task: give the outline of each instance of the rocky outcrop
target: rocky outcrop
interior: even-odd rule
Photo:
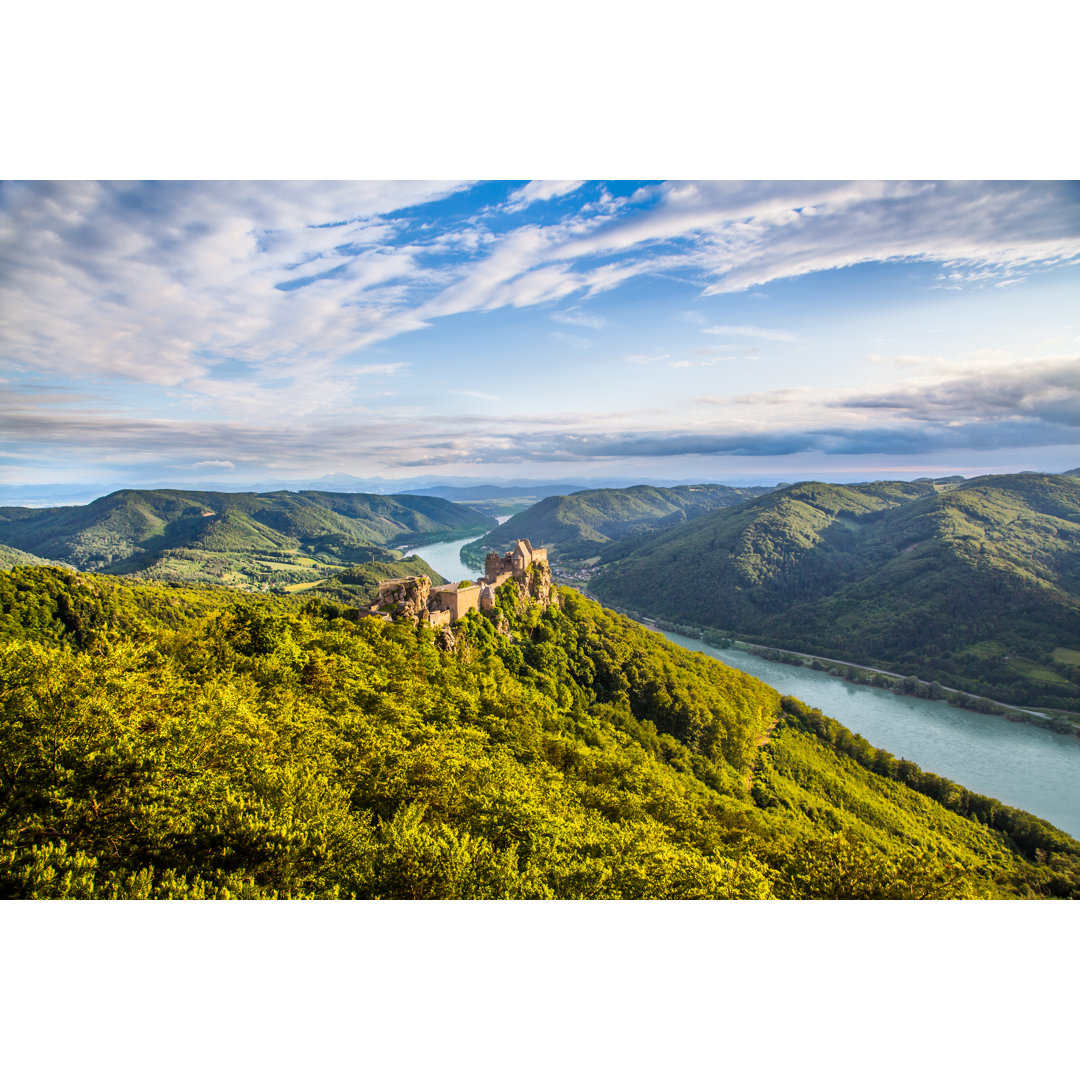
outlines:
[[[375,607],[380,611],[391,615],[418,618],[427,610],[431,587],[430,579],[423,575],[412,577],[379,582],[379,598]]]
[[[558,599],[553,585],[550,566],[546,561],[534,561],[525,574],[524,583],[527,594],[538,603],[545,608]]]
[[[526,572],[520,575],[516,575],[500,586],[500,593],[505,589],[511,590],[515,609],[520,611],[534,603],[545,608],[559,602],[557,590],[552,581],[550,567],[545,561],[532,564]]]

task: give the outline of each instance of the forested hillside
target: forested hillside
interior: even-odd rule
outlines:
[[[50,565],[50,561],[0,543],[0,570],[5,570],[24,565]]]
[[[711,628],[759,642],[889,668],[1014,703],[1080,709],[1080,481],[1070,477],[1022,474],[979,478],[938,491],[931,482],[848,485],[801,483],[730,509],[723,509],[642,543],[596,574],[589,587],[601,598],[639,612]]]
[[[375,555],[382,560],[393,557],[387,548],[473,533],[490,527],[495,521],[468,508],[441,499],[407,495],[389,496],[314,491],[261,493],[239,493],[128,490],[117,492],[86,505],[43,509],[0,507],[0,541],[45,559],[68,563],[79,569],[186,582],[220,582],[225,584],[268,587],[315,580]]]
[[[687,652],[566,589],[545,609],[526,599],[512,580],[501,587],[492,618],[474,612],[437,637],[428,627],[357,618],[354,609],[325,599],[247,596],[223,589],[155,585],[29,566],[0,574],[0,895],[7,897],[106,897],[609,898],[1069,896],[1080,890],[1080,845],[1044,822],[899,763],[820,714],[705,656]]]
[[[463,548],[462,557],[478,567],[482,566],[485,552],[489,549],[501,551],[511,546],[518,537],[528,537],[538,546],[546,546],[550,554],[565,563],[581,562],[596,558],[611,541],[627,537],[644,537],[655,531],[681,524],[717,507],[733,505],[771,489],[763,488],[738,488],[721,485],[703,484],[668,488],[643,485],[622,489],[599,489],[549,497],[516,515],[493,531],[489,536]]]

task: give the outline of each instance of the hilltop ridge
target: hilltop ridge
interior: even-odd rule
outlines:
[[[667,488],[644,485],[615,489],[597,488],[548,497],[505,522],[480,541],[464,546],[461,557],[471,565],[481,565],[484,545],[506,547],[522,534],[533,537],[562,562],[587,560],[599,556],[605,545],[628,536],[642,537],[652,532],[683,523],[720,506],[732,505],[770,490],[766,488],[738,488],[715,484],[697,484]]]
[[[374,557],[387,559],[398,545],[466,535],[492,526],[495,520],[468,508],[433,497],[405,495],[393,496],[315,491],[251,493],[163,490],[121,490],[82,506],[44,508],[0,507],[0,541],[44,559],[62,561],[83,570],[183,581],[217,582],[242,587],[269,587],[316,580],[331,571]]]
[[[781,648],[785,647],[903,671],[1018,704],[1080,709],[1080,480],[1037,473],[978,477],[940,490],[931,482],[835,485],[807,481],[711,514],[614,553],[618,557],[601,565],[589,586],[602,599],[650,615],[689,623]]]

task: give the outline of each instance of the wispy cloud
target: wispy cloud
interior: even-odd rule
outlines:
[[[897,417],[910,420],[953,423],[972,421],[998,423],[1002,421],[1037,421],[1048,424],[1080,427],[1080,357],[978,372],[925,385],[903,386],[880,392],[848,396],[836,402],[837,407],[887,412]]]
[[[553,331],[548,335],[551,340],[582,350],[590,348],[592,343],[589,340],[578,335],[569,334],[561,331]]]
[[[458,396],[468,397],[482,400],[495,401],[502,400],[501,396],[486,392],[475,390],[453,390],[452,393]]]
[[[553,312],[549,317],[554,321],[565,324],[584,327],[596,330],[604,329],[608,322],[601,316],[589,313],[577,308],[572,308],[562,311]]]
[[[389,362],[391,363],[351,365],[350,372],[355,375],[392,375],[404,373],[408,370],[409,366],[406,362]]]
[[[0,426],[19,454],[32,450],[36,460],[70,460],[74,447],[106,464],[196,461],[192,468],[250,474],[278,470],[432,467],[540,462],[600,462],[623,458],[703,456],[783,456],[815,451],[830,455],[882,454],[908,456],[942,450],[987,450],[1076,444],[1080,420],[1080,362],[1064,360],[1025,366],[1024,370],[940,381],[931,387],[913,383],[862,395],[831,395],[804,387],[687,402],[677,410],[650,410],[535,416],[500,411],[496,414],[380,415],[289,424],[187,421],[133,417],[103,410],[35,408],[16,403],[0,407]],[[460,397],[494,400],[482,390],[453,391]]]
[[[546,201],[570,194],[582,186],[586,182],[581,180],[538,180],[531,182],[511,194],[508,199],[509,209],[520,209],[536,201]]]
[[[798,340],[797,335],[788,331],[779,329],[763,328],[751,325],[714,325],[701,328],[704,332],[717,335],[734,336],[747,336],[783,342],[794,342]]]
[[[1080,202],[1075,185],[1050,183],[772,183],[669,183],[646,189],[646,197],[571,208],[553,224],[524,224],[494,236],[469,223],[433,236],[409,229],[401,211],[458,190],[453,184],[8,184],[0,195],[0,304],[5,312],[4,341],[9,359],[30,369],[77,375],[94,371],[124,379],[175,386],[205,374],[207,352],[250,364],[320,356],[338,358],[463,312],[526,307],[608,291],[645,274],[680,272],[698,275],[705,294],[738,291],[763,282],[873,261],[931,259],[977,283],[1080,258]],[[574,194],[580,183],[535,181],[509,196],[518,205]],[[783,329],[734,325],[711,327],[712,332],[791,342],[795,336]]]
[[[766,316],[734,296],[771,282],[869,263],[934,262],[940,286],[987,290],[1080,260],[1080,186],[1074,183],[676,182],[622,189],[617,197],[577,181],[534,181],[513,191],[451,183],[7,183],[0,185],[0,306],[8,453],[22,456],[30,446],[58,455],[196,461],[199,468],[244,469],[297,454],[304,462],[366,458],[387,463],[603,458],[653,446],[657,453],[782,453],[797,445],[850,454],[859,446],[976,445],[997,436],[1039,446],[1077,428],[1076,360],[1046,361],[1044,367],[976,352],[996,340],[986,335],[962,360],[932,355],[938,345],[883,332],[852,349],[852,357],[871,355],[875,385],[853,380],[855,390],[790,394],[766,381],[773,398],[692,404],[692,416],[675,399],[698,380],[669,374],[670,394],[657,377],[667,370],[721,365],[752,385],[737,363],[801,340],[777,290]],[[662,418],[613,417],[569,417],[537,405],[527,418],[432,416],[447,368],[461,358],[429,345],[440,323],[464,341],[531,308],[530,349],[570,362],[558,347],[586,348],[600,329],[614,345],[573,361],[615,358],[654,369],[626,375],[623,383],[654,387]],[[590,298],[605,294],[605,310],[622,295],[650,304],[676,281],[687,308],[686,281],[697,291],[693,322],[717,347],[696,353],[685,332],[629,335],[633,320],[595,315]],[[410,388],[391,407],[373,401],[387,392],[385,379]],[[479,360],[456,385],[491,386]],[[488,401],[481,390],[449,392]]]
[[[391,286],[403,276],[420,274],[413,252],[378,245],[392,234],[394,226],[378,217],[441,196],[456,187],[444,184],[57,184],[6,184],[0,196],[0,303],[6,315],[3,334],[7,357],[34,370],[81,376],[91,373],[168,386],[207,374],[207,353],[222,354],[254,365],[291,357],[340,356],[390,318],[401,299]],[[307,274],[307,286],[283,291],[274,286]]]

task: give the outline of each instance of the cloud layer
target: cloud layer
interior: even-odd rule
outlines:
[[[662,340],[623,341],[608,351],[620,377],[653,379],[653,407],[599,409],[594,402],[543,414],[498,391],[479,368],[450,397],[513,404],[521,415],[493,418],[394,400],[399,381],[432,379],[440,361],[388,350],[423,328],[451,327],[457,317],[538,310],[547,348],[570,364],[600,363],[613,325],[589,302],[644,280],[679,280],[697,299],[731,297],[776,281],[873,263],[935,263],[935,285],[945,289],[990,289],[1080,261],[1080,184],[1044,182],[688,182],[611,186],[578,181],[475,186],[465,183],[7,183],[0,185],[0,336],[8,460],[55,460],[64,448],[114,461],[189,462],[194,469],[234,472],[368,460],[388,468],[687,455],[918,453],[934,448],[1069,444],[1080,426],[1080,364],[1072,358],[931,371],[911,356],[909,381],[842,393],[785,387],[764,394],[680,399],[694,380],[764,363],[770,349],[800,347],[805,341],[773,311],[694,317],[697,332],[735,340],[688,356]]]
[[[182,461],[215,470],[319,469],[329,461],[346,470],[374,461],[385,467],[429,468],[447,466],[604,461],[685,456],[783,456],[811,451],[832,455],[882,454],[904,457],[938,451],[1076,445],[1080,428],[1080,358],[1028,365],[1022,373],[1008,367],[930,383],[908,383],[871,396],[827,396],[804,387],[768,394],[699,399],[675,427],[660,409],[602,413],[582,411],[541,418],[523,413],[496,415],[449,412],[401,419],[389,416],[281,427],[251,423],[181,421],[126,417],[113,413],[74,415],[69,411],[14,403],[0,406],[0,427],[10,439],[47,456],[75,443],[107,462]],[[459,396],[495,399],[482,391],[461,391]]]
[[[535,305],[609,290],[635,277],[678,269],[697,274],[706,293],[731,292],[785,278],[872,261],[925,260],[943,263],[943,283],[981,278],[1005,283],[1042,266],[1080,259],[1080,185],[1073,183],[900,183],[669,183],[641,189],[631,198],[578,201],[552,223],[518,223],[517,216],[452,222],[445,230],[418,230],[395,214],[449,194],[462,186],[442,183],[330,184],[299,183],[5,184],[0,203],[0,305],[5,358],[28,369],[78,375],[89,370],[171,386],[208,375],[208,357],[224,355],[246,363],[281,366],[344,355],[458,313]],[[580,192],[581,182],[534,182],[509,194],[504,211]],[[736,325],[711,327],[712,332],[782,339],[783,330]]]

